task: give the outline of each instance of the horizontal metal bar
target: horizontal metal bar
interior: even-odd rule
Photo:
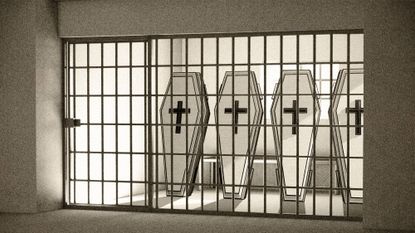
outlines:
[[[121,94],[117,95],[111,94],[92,94],[88,97],[142,97],[146,97],[151,95],[139,94]],[[222,96],[232,96],[231,94],[224,94],[220,95],[212,94],[198,95],[192,94],[188,94],[188,96],[206,97],[213,96],[211,97]],[[153,94],[150,96],[154,97],[158,97],[175,96],[183,97],[186,95],[182,94]],[[299,94],[299,96],[325,96],[329,97],[331,95],[329,94],[319,93],[314,95],[312,94]],[[270,96],[272,97],[276,96],[272,93],[268,94],[250,94],[250,96]],[[69,97],[87,97],[89,96],[85,94],[77,94],[73,95],[69,95]],[[365,94],[361,93],[350,93],[349,97],[350,96],[361,96]],[[347,96],[347,94],[330,94],[333,96]],[[233,96],[248,96],[248,94],[234,94]],[[282,96],[296,96],[296,94],[283,94]],[[278,96],[281,96],[281,95],[278,94]]]
[[[163,156],[164,155],[187,156],[191,156],[198,155],[205,157],[218,157],[218,155],[217,154],[207,153],[199,154],[201,153],[182,153],[176,152],[172,153],[164,152],[160,152],[158,153],[153,155]],[[89,153],[94,154],[113,154],[116,152],[110,151],[70,151],[68,152],[72,154],[75,153],[85,154]],[[120,154],[130,154],[138,156],[143,156],[147,155],[143,152],[117,152]],[[245,157],[248,155],[244,154],[237,154],[239,153],[230,154],[222,153],[224,154],[220,154],[220,156],[236,156]],[[256,153],[254,162],[255,161],[261,161],[264,156],[260,156],[262,155],[258,153]],[[281,157],[276,155],[270,154],[268,154],[267,157],[271,161],[275,160],[274,157],[277,158]],[[318,160],[323,160],[323,159],[327,160],[331,157],[327,156],[316,156],[314,157]],[[296,155],[287,155],[283,154],[282,157],[285,158],[295,158],[298,156]],[[363,155],[357,156],[359,155],[354,155],[356,156],[350,156],[350,158],[357,159],[363,159]],[[310,156],[306,155],[298,155],[299,158],[310,158]],[[337,157],[332,159],[333,161],[339,158],[337,158]]]
[[[76,178],[78,179],[70,178],[69,181],[86,182],[96,182],[113,183],[125,183],[142,184],[146,184],[150,183],[146,181],[134,180],[130,181],[130,180],[105,179],[104,180],[98,179],[84,179]]]
[[[133,41],[142,42],[153,39],[164,39],[187,38],[204,38],[227,37],[242,37],[269,36],[273,36],[300,35],[328,34],[360,34],[364,33],[364,29],[347,29],[343,30],[325,30],[303,31],[278,31],[256,32],[237,32],[231,33],[227,32],[211,33],[195,33],[191,34],[153,35],[131,36],[104,37],[91,37],[79,38],[64,37],[62,38],[63,42],[72,43],[91,43],[120,42],[129,42]]]
[[[342,61],[335,61],[331,63],[329,62],[322,61],[313,63],[313,62],[302,61],[302,62],[295,63],[297,62],[270,62],[264,63],[258,62],[246,63],[242,62],[233,64],[235,67],[250,66],[255,68],[255,66],[269,66],[276,65],[274,66],[289,65],[311,65],[315,64],[324,65],[337,64],[342,65],[353,64],[358,65],[362,65],[365,63],[362,61],[348,61],[350,62]],[[223,67],[230,67],[233,65],[230,63],[203,63],[205,64],[198,63],[194,63],[186,65],[178,63],[174,63],[172,64],[163,64],[153,65],[150,67],[205,67],[218,67],[216,66]]]
[[[352,124],[350,125],[324,125],[312,126],[314,125],[292,124],[281,125],[277,124],[269,124],[267,123],[266,125],[262,124],[238,124],[238,127],[258,126],[277,127],[295,127],[299,126],[300,128],[313,127],[325,127],[344,128],[354,128],[357,126]],[[100,125],[115,126],[131,126],[129,125],[138,126],[148,126],[148,124],[142,123],[81,123],[81,126],[93,125],[102,126]],[[158,126],[216,126],[216,124],[192,124],[188,123],[190,124],[158,124]],[[233,126],[233,124],[218,124],[219,127],[228,127]],[[359,127],[364,128],[364,125],[359,125]]]
[[[154,208],[143,206],[136,206],[104,205],[97,205],[67,204],[63,207],[67,209],[89,210],[122,211],[147,212],[157,213],[184,214],[199,214],[204,215],[227,216],[247,216],[254,217],[277,218],[300,219],[329,220],[344,221],[361,221],[364,219],[361,217],[332,216],[316,215],[308,215],[282,214],[265,213],[245,212],[226,212],[228,211],[193,210],[189,209],[189,210]]]
[[[187,66],[188,67],[230,67],[233,65],[230,63],[195,63],[186,65],[178,63],[174,63],[172,64],[160,64],[148,66],[142,65],[121,65],[113,66],[109,65],[93,66],[69,66],[69,69],[102,69],[102,68],[106,69],[113,68],[111,69],[120,68],[146,68],[144,67],[161,68],[178,67],[182,68]],[[263,63],[259,62],[255,63],[235,63],[234,65],[235,67],[248,66],[265,66],[263,65],[269,66],[276,65],[274,66],[289,65],[311,65],[315,64],[322,65],[328,65],[333,64],[346,65],[351,64],[358,65],[362,65],[365,63],[362,61],[351,61],[347,62],[343,61],[336,61],[332,63],[323,61],[319,62],[301,62],[297,63],[293,62],[271,62]]]
[[[102,36],[104,37],[63,37],[62,39],[64,43],[74,44],[95,43],[110,43],[129,42],[145,42],[147,41],[149,37],[147,36],[126,36],[108,37]]]
[[[281,188],[292,188],[290,189],[300,188],[312,191],[314,187],[306,186],[297,186],[263,185],[252,185],[252,183],[249,187],[258,189],[267,188],[274,189],[278,191]],[[130,184],[128,183],[139,184],[149,184],[150,182],[136,181],[131,182],[123,180],[103,180],[105,181],[99,180],[77,179],[70,179],[70,181],[82,182],[86,182],[119,183],[123,183]],[[187,184],[189,185],[193,185],[211,187],[248,187],[248,185],[232,184],[227,185],[218,183],[214,184],[209,183],[187,182]],[[335,190],[341,191],[342,190],[347,190],[362,191],[364,188],[331,188],[328,186],[316,186],[316,190],[326,191]],[[152,182],[150,183],[156,185],[185,185],[186,182]]]
[[[139,68],[144,68],[142,69],[149,67],[145,65],[99,65],[95,66],[91,65],[89,66],[69,66],[70,71],[71,70],[73,69],[78,70],[95,69],[122,69]]]
[[[165,35],[152,35],[151,38],[153,39],[188,38],[205,38],[228,37],[252,37],[259,36],[257,37],[269,36],[273,36],[284,35],[282,36],[291,35],[295,35],[299,34],[303,35],[324,34],[359,34],[363,33],[363,29],[348,29],[346,30],[326,30],[304,31],[277,31],[255,32],[247,32],[249,31],[241,32],[234,32],[228,33],[230,32],[206,33],[183,34]]]

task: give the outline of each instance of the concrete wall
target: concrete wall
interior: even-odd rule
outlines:
[[[185,33],[253,31],[312,30],[337,29],[350,29],[363,28],[363,7],[360,1],[342,0],[327,1],[323,0],[312,1],[290,0],[263,0],[259,1],[217,0],[180,0],[176,1],[160,0],[145,1],[123,0],[118,1],[102,0],[100,1],[63,1],[59,3],[59,34],[63,37],[92,36],[110,36]]]
[[[38,202],[38,211],[57,209],[62,206],[62,161],[62,104],[62,86],[63,82],[61,65],[62,66],[61,42],[57,35],[57,4],[49,0],[38,0],[36,6],[36,85],[36,168]]]
[[[414,77],[415,67],[415,1],[376,1],[367,12],[365,18],[365,98],[365,135],[364,192],[365,197],[364,212],[364,225],[371,228],[398,228],[415,230],[415,134],[415,94],[415,81]]]
[[[33,1],[1,1],[0,6],[0,33],[1,37],[0,50],[0,118],[1,122],[0,139],[0,212],[35,212],[60,208],[62,201],[62,162],[61,101],[61,65],[60,41],[57,36],[57,12],[56,3],[46,0],[35,0]]]
[[[35,84],[36,60],[34,33],[35,4],[30,1],[1,1],[0,6],[0,33],[1,37],[0,50],[0,117],[1,122],[0,127],[0,174],[0,212],[34,212],[36,208],[36,126],[35,122],[36,94]]]

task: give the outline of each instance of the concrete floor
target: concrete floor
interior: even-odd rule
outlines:
[[[224,232],[228,233],[233,232],[244,233],[269,232],[298,233],[296,232],[319,233],[329,232],[344,233],[380,232],[374,231],[364,230],[361,222],[318,220],[286,219],[276,218],[238,217],[174,214],[130,212],[70,210],[59,210],[55,211],[36,214],[0,214],[0,232],[10,233],[19,232],[45,233],[52,232],[101,232],[121,232],[125,233],[132,232],[163,232],[176,233],[192,232],[203,233],[208,232],[217,233]]]

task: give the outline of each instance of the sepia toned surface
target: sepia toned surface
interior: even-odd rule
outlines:
[[[287,1],[276,1],[274,5],[257,4],[264,7],[260,20],[255,20],[257,16],[248,17],[249,13],[237,7],[244,20],[220,20],[222,17],[209,17],[215,15],[211,9],[223,9],[220,7],[202,7],[209,20],[196,16],[189,17],[195,22],[202,22],[198,26],[182,23],[175,24],[175,33],[192,33],[205,30],[213,31],[261,31],[258,21],[268,25],[264,30],[295,30],[361,28],[365,29],[365,84],[366,128],[370,129],[365,132],[365,152],[364,175],[365,203],[363,220],[367,228],[414,229],[413,210],[411,201],[414,192],[412,183],[414,179],[413,166],[413,117],[412,108],[407,108],[413,104],[413,82],[412,75],[413,65],[407,61],[413,60],[413,33],[412,26],[409,22],[413,21],[413,3],[406,1],[371,1],[367,4],[363,4],[359,1],[323,1],[319,4]],[[97,1],[72,1],[68,2],[60,2],[60,15],[66,14],[66,22],[60,24],[72,24],[70,32],[62,25],[60,29],[63,36],[105,36],[112,32],[116,35],[134,35],[144,31],[131,24],[160,29],[159,33],[170,30],[158,26],[163,25],[168,28],[170,24],[146,20],[146,14],[140,14],[140,8],[152,15],[158,10],[146,8],[140,3],[131,2],[127,8],[144,19],[137,23],[129,17],[117,17],[124,14],[116,13],[120,8],[118,3],[108,1],[104,3]],[[35,161],[30,159],[30,164],[21,163],[22,147],[13,147],[7,160],[2,161],[2,171],[18,170],[22,167],[29,169]],[[22,203],[21,208],[14,206],[4,207],[8,204],[29,202],[33,190],[26,195],[20,196],[10,203],[8,192],[5,188],[2,192],[1,211],[25,212],[31,207]],[[23,179],[23,184],[30,184],[32,179],[18,173],[11,176],[2,176],[2,187],[14,187],[13,181],[19,178]],[[20,59],[14,59],[27,71],[31,69]],[[18,106],[22,110],[24,105],[11,101],[6,106]],[[19,134],[18,138],[25,138],[28,134],[18,131],[13,131]],[[388,125],[391,121],[395,122],[394,127],[379,127],[379,125]],[[34,143],[32,137],[24,140],[25,144]],[[108,14],[101,14],[109,19],[104,20],[98,16],[104,11]],[[20,84],[16,89],[20,93],[25,93]],[[120,18],[118,22],[111,20],[110,15]],[[33,118],[18,123],[26,122],[30,126]],[[156,17],[172,22],[168,17]],[[303,11],[299,19],[297,10]],[[219,3],[211,2],[212,6],[217,6]],[[253,9],[255,4],[244,9]],[[241,24],[232,28],[231,24]],[[59,110],[54,110],[54,114],[59,114]],[[6,76],[12,77],[13,71]],[[4,119],[10,119],[7,113]],[[55,190],[52,185],[48,190]],[[7,98],[15,98],[7,94]],[[71,20],[72,15],[77,21]],[[56,50],[55,55],[61,54]],[[3,138],[11,135],[7,133]],[[126,21],[133,22],[127,25]],[[93,7],[87,6],[93,3]],[[10,60],[2,57],[2,60]],[[17,168],[12,166],[18,164]]]

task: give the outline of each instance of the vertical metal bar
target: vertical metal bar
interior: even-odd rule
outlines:
[[[61,47],[62,55],[62,72],[63,84],[61,87],[62,94],[61,98],[62,102],[62,106],[61,112],[62,122],[68,117],[67,112],[68,114],[68,110],[67,99],[70,97],[67,91],[68,85],[68,75],[69,65],[67,62],[69,56],[68,53],[68,42],[62,42],[62,49]],[[67,190],[68,190],[66,185],[71,183],[69,178],[68,180],[68,166],[67,168],[68,162],[67,163],[68,157],[68,148],[67,150],[68,143],[68,139],[67,130],[63,122],[62,124],[62,154],[63,152],[62,160],[63,158],[62,169],[63,173],[62,180],[62,188],[63,192],[62,199],[63,200],[62,207],[65,207],[69,203],[67,198],[68,198]]]
[[[204,91],[204,75],[203,77],[204,71],[203,73],[204,69],[203,63],[204,63],[203,59],[204,47],[204,41],[202,36],[200,39],[201,46],[200,44],[201,52],[201,58],[200,56],[201,61],[201,65],[200,67],[201,71],[200,90],[204,94],[200,96],[201,110],[201,114],[202,124],[203,125],[199,126],[202,133],[201,154],[200,152],[201,160],[201,171],[201,211],[205,210],[204,209],[204,142],[205,136],[204,132],[205,128],[204,115],[205,108],[204,110],[204,99],[207,97],[204,95],[208,94]]]
[[[116,154],[115,152],[116,158],[116,205],[118,205],[118,198],[119,200],[118,189],[119,182],[118,169],[119,152],[118,143],[118,117],[118,70],[119,72],[118,63],[118,43],[115,43],[115,68],[116,66],[115,75],[115,144]]]
[[[129,146],[130,146],[129,150],[130,154],[130,206],[134,205],[133,204],[133,153],[133,130],[132,126],[133,118],[132,114],[133,110],[132,99],[132,85],[133,87],[132,80],[133,82],[132,73],[132,43],[130,40],[129,45],[129,120],[130,142]]]
[[[232,122],[232,212],[236,211],[235,210],[235,124],[234,120]],[[232,37],[232,103],[235,103],[235,73],[235,39],[236,38]],[[234,108],[232,112],[234,116],[236,114],[236,110],[235,108],[236,106],[232,107]],[[236,118],[232,117],[232,120]]]
[[[173,166],[174,158],[173,160],[174,155],[173,150],[173,114],[170,114],[170,161],[171,159],[170,168],[170,177],[171,181],[170,198],[170,207],[173,211],[174,206],[173,205],[173,192],[174,188],[173,181],[173,174],[174,176],[173,170]],[[173,67],[174,63],[173,58],[174,60],[173,55],[174,42],[172,38],[170,40],[170,76],[171,80],[170,85],[170,108],[173,108]]]
[[[64,196],[67,193],[69,198],[67,199],[64,197],[64,199],[68,203],[70,203],[71,197],[71,187],[70,183],[71,165],[70,160],[71,154],[70,156],[71,136],[71,130],[69,129],[64,128],[64,137],[65,141],[64,148],[64,168],[68,168],[68,172],[64,172]],[[66,77],[65,81],[66,83],[65,96],[64,117],[65,118],[71,118],[70,103],[70,51],[70,47],[69,43],[65,43],[66,55],[65,60],[66,58],[66,69],[65,73]],[[69,186],[66,186],[66,182],[68,182],[67,185]],[[66,177],[70,177],[67,180]],[[66,202],[63,204],[66,205]]]
[[[102,150],[101,157],[101,181],[102,179],[101,188],[101,203],[103,206],[104,202],[104,161],[105,163],[104,156],[104,129],[104,67],[103,69],[104,63],[103,65],[104,59],[104,50],[103,43],[101,43],[101,125],[101,152]]]
[[[186,134],[186,138],[185,142],[186,150],[185,154],[186,158],[186,169],[185,176],[186,180],[185,189],[186,197],[185,195],[186,201],[186,210],[188,210],[188,191],[189,183],[188,166],[189,168],[188,161],[189,154],[188,145],[188,114],[185,114]],[[185,89],[185,99],[186,101],[185,108],[188,109],[188,39],[186,36],[185,41]]]
[[[316,123],[316,94],[317,96],[316,87],[316,34],[313,34],[313,78],[314,76],[313,83],[313,215],[316,215],[316,135],[317,130]]]
[[[296,118],[298,119],[296,123],[296,144],[296,214],[298,217],[299,213],[299,136],[300,132],[299,123],[299,105],[300,107],[299,98],[299,34],[297,34],[296,37],[296,89],[296,97],[297,105],[295,106],[296,110]],[[307,172],[309,171],[304,171],[304,176]]]
[[[158,122],[159,119],[158,114],[159,105],[158,104],[158,68],[159,70],[158,63],[158,39],[155,39],[155,91],[156,97],[155,101],[156,109],[155,108],[156,129],[155,133],[156,137],[156,143],[155,147],[156,153],[155,152],[156,158],[155,173],[156,179],[155,183],[156,187],[155,186],[156,192],[155,207],[158,208],[159,190],[159,163],[158,159],[159,155],[158,144],[159,137],[158,133],[159,129]]]
[[[76,58],[75,60],[76,54],[76,44],[73,44],[73,97],[73,115],[75,119],[76,117],[76,96],[75,98],[76,92]],[[74,202],[76,205],[76,185],[77,181],[76,168],[76,157],[77,153],[76,146],[76,128],[73,128],[74,140],[74,148],[73,157],[74,163],[73,161],[74,166],[73,171],[74,169]]]
[[[148,180],[148,168],[147,170],[148,164],[148,137],[147,130],[148,126],[147,99],[148,95],[147,94],[147,90],[148,80],[151,78],[149,74],[149,70],[151,69],[151,66],[147,65],[151,62],[151,47],[150,49],[151,40],[149,40],[144,46],[144,52],[143,56],[144,62],[144,112],[144,175],[145,185],[144,183],[145,195],[144,194],[146,206],[149,206],[148,195],[149,195],[148,190],[149,183]]]
[[[283,201],[285,193],[284,186],[284,182],[285,184],[283,177],[284,177],[283,166],[283,118],[282,120],[283,114],[283,84],[283,35],[281,32],[280,37],[280,130],[280,153],[279,161],[280,159],[279,165],[280,165],[279,169],[280,177],[280,214],[283,214]]]
[[[263,79],[264,85],[264,124],[264,153],[264,169],[263,173],[264,177],[263,183],[264,181],[264,213],[267,213],[266,207],[267,207],[267,171],[266,173],[267,167],[267,145],[266,141],[267,137],[267,122],[266,124],[267,119],[266,114],[267,116],[267,63],[266,65],[267,59],[267,51],[266,53],[267,47],[267,38],[268,37],[264,36],[264,52],[263,56],[264,56],[263,60],[264,66],[264,75]]]
[[[362,82],[363,86],[363,91],[361,95],[362,99],[362,106],[364,109],[365,88],[365,82],[364,73],[363,76]],[[363,131],[362,138],[362,144],[364,141],[364,128],[365,130],[364,121],[364,115],[363,117],[362,127]],[[364,162],[365,152],[365,146],[363,146],[362,157],[361,156],[362,162],[362,163]],[[361,189],[362,193],[362,206],[364,201],[363,191],[364,193],[363,186],[362,187]],[[364,52],[363,50],[362,65],[364,69]],[[361,32],[362,34],[363,44],[364,42],[364,36],[363,32]],[[349,67],[349,72],[348,72],[350,75],[350,64]],[[348,170],[349,175],[350,174],[350,170]],[[350,159],[350,154],[349,156],[349,161]],[[362,178],[364,179],[363,175]],[[363,46],[364,48],[364,43]],[[349,163],[350,165],[350,160]],[[348,46],[350,47],[350,45]],[[348,49],[350,50],[350,48]],[[349,59],[350,61],[350,58]],[[350,184],[349,185],[350,187]]]
[[[250,142],[251,136],[251,88],[250,84],[251,84],[250,74],[251,70],[251,38],[249,35],[247,38],[247,47],[248,53],[247,57],[248,67],[248,96],[248,143],[248,161],[250,165],[251,157],[251,140]],[[248,185],[247,189],[248,195],[248,213],[251,213],[251,181],[252,180],[248,179]],[[252,164],[249,168],[248,173],[248,177],[251,177],[251,173],[253,172],[253,162]]]
[[[215,108],[216,113],[215,114],[217,119],[216,120],[216,155],[217,153],[216,160],[216,211],[219,212],[219,183],[221,182],[219,170],[219,159],[219,148],[220,144],[219,137],[219,107]],[[216,37],[216,104],[214,105],[218,106],[219,100],[219,88],[220,90],[219,81],[219,37]],[[222,185],[224,185],[223,182],[222,180]]]
[[[149,205],[151,209],[153,206],[153,155],[152,150],[153,152],[152,143],[152,40],[150,40],[148,44],[149,45],[148,52],[149,61],[147,62],[149,63],[148,68],[149,66],[148,75],[148,108],[148,120],[149,124],[148,137],[147,144],[148,142],[148,170],[147,168],[148,174],[148,180],[149,184],[148,193]]]
[[[88,179],[87,192],[88,196],[87,199],[87,203],[90,204],[90,67],[90,55],[89,57],[90,49],[90,45],[91,44],[87,43],[87,124],[88,122],[87,129],[87,181]]]
[[[330,192],[329,190],[330,195],[329,206],[329,216],[332,216],[333,198],[332,196],[333,192],[333,183],[332,178],[333,174],[332,167],[333,153],[332,149],[333,145],[332,139],[333,140],[332,130],[330,130],[330,162],[329,160],[330,166]],[[333,92],[332,94],[333,86],[332,88],[333,80],[333,35],[331,32],[330,37],[330,104],[334,103],[333,102]],[[329,117],[330,121],[330,126],[332,126],[333,122]]]
[[[350,215],[350,186],[350,131],[350,115],[346,113],[347,121],[347,188],[346,194],[347,192],[346,199],[346,216],[349,217]],[[350,33],[348,33],[347,36],[347,108],[345,109],[350,109]],[[342,189],[342,193],[344,193],[343,191]]]

